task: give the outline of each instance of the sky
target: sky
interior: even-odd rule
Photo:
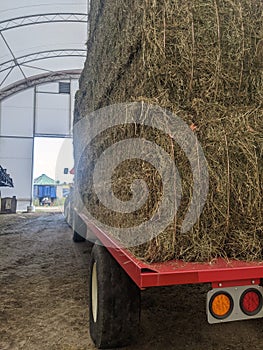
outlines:
[[[57,181],[64,182],[71,182],[74,177],[71,175],[64,175],[64,168],[72,169],[74,164],[73,157],[72,139],[42,138],[35,138],[34,166],[34,178],[35,178],[43,174],[45,174],[53,179]]]

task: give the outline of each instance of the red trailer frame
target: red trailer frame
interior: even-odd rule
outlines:
[[[207,322],[211,324],[259,318],[263,318],[263,288],[261,284],[263,277],[263,262],[247,262],[235,260],[214,259],[210,262],[203,263],[185,262],[178,260],[174,260],[158,263],[147,263],[135,257],[128,249],[123,247],[120,242],[94,224],[82,213],[78,213],[87,234],[86,238],[93,241],[97,239],[102,244],[93,246],[91,253],[89,284],[90,335],[98,348],[112,348],[127,345],[135,338],[139,331],[140,309],[140,291],[150,287],[155,287],[192,284],[210,284],[212,288],[207,292],[206,301]],[[124,325],[121,333],[116,325],[116,316],[119,324]]]
[[[224,288],[238,286],[260,285],[260,278],[263,278],[263,262],[249,262],[230,260],[216,259],[208,263],[186,263],[178,260],[174,260],[160,263],[146,263],[138,259],[129,251],[121,246],[121,244],[88,220],[84,214],[79,214],[87,226],[98,239],[108,250],[115,259],[141,290],[149,287],[166,286],[173,285],[188,284],[211,283],[213,288]]]

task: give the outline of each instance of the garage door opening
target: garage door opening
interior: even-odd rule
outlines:
[[[37,209],[53,207],[59,208],[63,207],[65,199],[69,193],[70,187],[73,182],[73,175],[71,172],[74,163],[73,158],[73,153],[72,138],[65,138],[67,139],[60,138],[36,137],[34,141],[34,147],[33,196],[33,204]]]

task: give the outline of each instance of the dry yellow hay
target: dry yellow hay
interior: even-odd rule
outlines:
[[[177,219],[164,232],[149,243],[133,248],[136,255],[149,261],[159,261],[175,258],[194,261],[205,261],[217,256],[250,260],[262,259],[263,225],[262,195],[263,183],[263,2],[254,0],[165,0],[161,1],[153,0],[92,0],[91,6],[87,61],[80,80],[80,89],[76,96],[75,123],[95,110],[115,103],[137,101],[143,101],[163,107],[178,115],[187,123],[196,127],[195,132],[202,146],[208,162],[210,181],[210,188],[206,205],[200,219],[189,233],[180,234],[180,226],[191,196],[192,178],[187,160],[165,135],[155,135],[155,131],[144,128],[139,129],[139,136],[154,140],[176,158],[177,165],[183,174],[183,198]],[[144,220],[154,211],[162,193],[161,182],[155,170],[134,161],[117,170],[114,182],[115,193],[123,200],[129,199],[129,186],[139,173],[148,181],[151,195],[146,208],[135,215],[114,215],[98,204],[98,199],[87,191],[92,169],[85,169],[85,157],[78,172],[87,206],[101,219],[115,225],[126,225],[137,220]],[[102,151],[123,137],[134,136],[138,131],[121,127],[98,137],[88,149],[89,154],[95,161]]]

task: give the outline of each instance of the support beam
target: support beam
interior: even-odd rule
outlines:
[[[9,69],[11,70],[17,66],[21,69],[21,66],[25,65],[28,63],[46,59],[64,57],[86,57],[86,50],[84,49],[56,49],[54,50],[48,50],[32,53],[18,57],[15,57],[11,51],[13,58],[13,59],[4,62],[0,64],[0,73]],[[0,35],[2,35],[1,32]]]
[[[0,21],[0,32],[1,32],[20,27],[31,25],[47,23],[54,22],[52,23],[61,22],[68,22],[87,23],[88,19],[88,15],[85,13],[76,13],[48,13],[32,15],[25,16],[8,19],[9,20]]]
[[[0,101],[4,100],[4,99],[22,91],[40,84],[58,81],[60,80],[75,79],[79,79],[82,70],[78,69],[74,70],[68,70],[53,72],[46,73],[29,77],[26,79],[21,80],[14,83],[0,90]]]

